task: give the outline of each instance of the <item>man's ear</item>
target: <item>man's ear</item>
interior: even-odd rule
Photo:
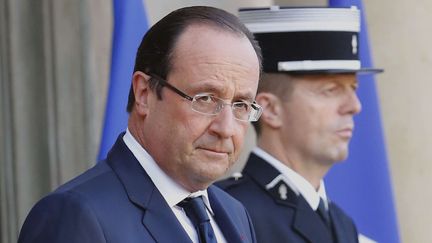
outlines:
[[[149,101],[149,95],[151,92],[149,85],[150,76],[140,71],[136,71],[133,75],[132,82],[135,99],[134,110],[136,110],[139,115],[146,115],[148,111],[149,105],[148,107]]]
[[[260,118],[260,122],[263,126],[267,126],[276,129],[280,128],[282,125],[282,118],[281,116],[283,111],[280,99],[275,95],[271,93],[266,92],[262,92],[257,94],[256,98],[256,102],[263,108],[263,112]]]

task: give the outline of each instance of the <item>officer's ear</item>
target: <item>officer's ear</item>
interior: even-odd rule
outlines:
[[[133,75],[132,82],[133,86],[133,90],[135,98],[135,105],[134,109],[140,116],[144,116],[147,114],[149,106],[148,107],[149,101],[149,94],[152,92],[149,86],[149,84],[150,76],[140,71],[136,71]]]
[[[260,123],[264,126],[268,126],[274,129],[279,129],[282,125],[282,118],[281,116],[283,111],[282,108],[282,104],[279,98],[274,94],[267,92],[262,92],[257,94],[256,98],[256,102],[263,108],[263,112],[260,118]]]

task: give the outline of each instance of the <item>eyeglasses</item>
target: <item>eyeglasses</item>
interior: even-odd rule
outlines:
[[[230,103],[225,103],[222,99],[217,97],[210,94],[204,93],[198,94],[193,97],[186,94],[170,84],[165,80],[158,76],[153,74],[150,74],[151,77],[156,79],[162,86],[168,88],[187,100],[191,101],[191,107],[193,111],[206,115],[215,115],[219,114],[226,105],[232,106],[231,107],[234,117],[236,120],[253,122],[258,120],[261,115],[262,111],[262,107],[258,105],[255,101],[251,103],[246,101],[241,101]]]

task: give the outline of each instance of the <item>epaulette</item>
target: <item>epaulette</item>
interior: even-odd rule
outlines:
[[[267,191],[269,192],[272,197],[273,198],[277,201],[285,204],[289,204],[296,201],[297,199],[297,194],[290,188],[289,184],[285,179],[285,177],[280,174],[276,177],[269,183],[266,186]]]

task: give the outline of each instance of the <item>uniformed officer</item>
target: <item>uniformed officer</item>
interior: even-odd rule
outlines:
[[[259,242],[314,242],[318,243],[336,242],[345,243],[358,242],[357,230],[352,219],[327,197],[323,178],[334,164],[348,158],[348,146],[353,133],[354,125],[353,117],[361,111],[361,105],[356,93],[358,85],[356,75],[362,72],[378,72],[382,70],[361,68],[359,57],[359,46],[360,14],[358,8],[285,8],[273,7],[265,9],[244,9],[239,12],[240,18],[255,35],[262,49],[264,73],[259,86],[256,100],[264,109],[260,121],[254,124],[258,136],[257,146],[253,150],[242,173],[217,184],[243,203],[251,215]]]

